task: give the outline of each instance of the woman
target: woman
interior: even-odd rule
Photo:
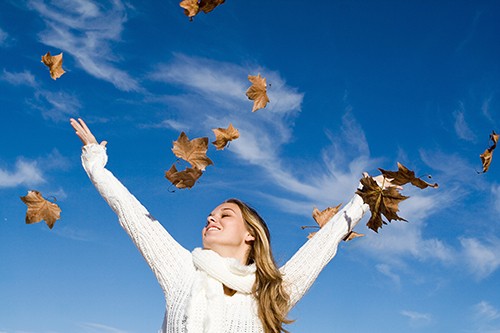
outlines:
[[[286,317],[288,312],[308,290],[326,264],[334,257],[339,243],[356,225],[368,208],[358,194],[318,232],[282,267],[278,269],[272,255],[268,228],[257,212],[239,200],[231,199],[216,207],[208,216],[206,225],[202,231],[203,249],[198,248],[190,252],[177,243],[159,222],[155,220],[141,204],[105,167],[107,160],[105,141],[99,144],[82,119],[71,119],[71,124],[83,143],[82,154],[83,167],[99,192],[118,216],[120,222],[148,263],[163,289],[166,301],[166,310],[161,333],[168,333],[274,333],[287,332],[283,325],[291,322]]]

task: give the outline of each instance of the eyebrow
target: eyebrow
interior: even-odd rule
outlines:
[[[229,210],[233,212],[235,215],[236,213],[233,209],[228,207],[225,207],[220,210],[222,211]],[[207,216],[213,216],[214,214],[212,212]]]

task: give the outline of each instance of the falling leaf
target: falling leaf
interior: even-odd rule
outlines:
[[[233,140],[239,138],[239,131],[230,123],[227,129],[222,128],[212,129],[216,137],[216,140],[211,143],[216,147],[217,150],[222,150],[226,146],[228,142]]]
[[[356,238],[366,236],[363,234],[352,231],[350,231],[347,236],[345,236],[343,240],[347,242],[352,240]]]
[[[49,67],[51,77],[55,80],[63,75],[65,72],[62,67],[63,58],[63,54],[61,52],[59,55],[51,56],[49,51],[46,54],[42,56],[41,60],[45,65]]]
[[[249,75],[248,79],[252,84],[246,92],[246,95],[249,99],[254,101],[254,106],[253,104],[252,112],[265,107],[269,101],[267,94],[267,88],[266,79],[262,77],[258,74],[257,76],[253,76]]]
[[[311,228],[322,228],[326,223],[332,219],[334,215],[338,212],[342,204],[337,205],[339,206],[333,207],[329,207],[321,211],[319,211],[319,209],[315,207],[313,209],[312,216],[318,225],[319,226],[302,226],[302,229]],[[308,235],[308,239],[312,238],[316,233],[317,232],[313,232]]]
[[[202,175],[202,171],[196,168],[187,168],[182,171],[178,171],[174,164],[167,172],[166,170],[165,176],[169,181],[179,189],[188,188],[192,188],[196,182]]]
[[[177,140],[173,142],[173,146],[172,150],[175,155],[179,158],[181,158],[190,163],[192,167],[204,171],[206,166],[213,164],[213,162],[208,158],[206,154],[208,147],[208,137],[198,138],[193,139],[189,140],[187,136],[184,132],[182,132]]]
[[[51,230],[54,225],[56,220],[60,219],[61,208],[58,205],[43,198],[40,192],[34,190],[30,190],[26,196],[20,197],[23,202],[27,205],[26,220],[26,224],[31,224],[39,222],[43,219]]]
[[[221,4],[222,4],[226,1],[224,0],[201,0],[199,3],[199,8],[205,13],[211,12],[213,10],[218,6]]]
[[[391,179],[391,183],[395,185],[404,185],[409,183],[422,189],[429,187],[438,188],[438,183],[431,184],[419,178],[415,177],[415,173],[404,166],[398,162],[398,171],[387,171],[379,168],[379,169],[385,177]]]
[[[482,173],[483,173],[487,172],[490,166],[492,160],[493,152],[496,147],[497,143],[498,143],[499,135],[494,132],[496,131],[492,131],[492,133],[489,138],[493,143],[490,147],[485,150],[480,156],[483,167],[483,169]]]
[[[355,192],[363,198],[364,203],[368,204],[371,212],[371,216],[367,224],[368,227],[376,232],[381,228],[383,224],[388,224],[382,218],[382,214],[389,222],[392,220],[396,220],[407,221],[396,214],[399,210],[398,205],[401,201],[405,200],[409,197],[401,195],[396,187],[390,187],[384,188],[380,187],[374,179],[368,176],[369,177],[363,177],[360,181],[363,186],[362,189],[359,189]]]
[[[198,2],[198,0],[184,0],[179,3],[180,7],[184,8],[184,14],[189,17],[190,21],[192,21],[194,16],[196,16],[200,10]]]

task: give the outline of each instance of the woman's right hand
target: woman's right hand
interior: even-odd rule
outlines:
[[[70,124],[71,124],[75,131],[77,136],[79,137],[82,142],[84,146],[90,144],[94,143],[98,144],[96,139],[88,127],[85,123],[81,118],[78,118],[78,121],[72,118],[70,120]],[[101,141],[100,145],[104,146],[108,143],[106,141]]]

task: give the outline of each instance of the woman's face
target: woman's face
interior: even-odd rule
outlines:
[[[232,252],[232,250],[245,250],[249,247],[248,242],[253,241],[254,237],[248,231],[240,209],[238,205],[234,203],[222,203],[211,212],[207,218],[207,222],[205,226],[202,230],[203,247],[206,249],[212,249],[222,255],[223,253],[217,250],[223,249]]]

